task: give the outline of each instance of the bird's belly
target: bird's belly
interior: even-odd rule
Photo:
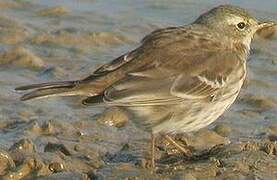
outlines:
[[[196,131],[202,128],[207,126],[213,122],[227,110],[233,103],[237,97],[242,86],[245,76],[244,72],[244,77],[237,81],[233,81],[237,83],[229,83],[229,88],[224,90],[217,95],[218,97],[215,96],[215,101],[206,101],[202,102],[196,99],[188,102],[186,101],[179,107],[180,111],[175,113],[169,120],[162,123],[157,126],[153,127],[153,132],[156,133],[173,133],[171,134]]]
[[[213,122],[221,116],[230,106],[234,101],[236,98],[236,96],[233,97],[225,101],[218,102],[207,106],[204,106],[200,112],[196,116],[192,117],[187,117],[189,118],[196,119],[193,121],[189,124],[186,123],[186,117],[184,118],[184,122],[178,131],[181,132],[187,132],[196,131],[202,128],[207,126]]]
[[[230,89],[226,90],[217,96],[216,100],[202,101],[198,99],[190,100],[185,100],[181,103],[174,105],[148,106],[131,107],[127,107],[126,110],[132,115],[131,120],[139,127],[155,134],[161,133],[168,134],[172,134],[188,132],[196,131],[202,128],[207,126],[213,122],[226,111],[235,100],[238,95],[243,82],[243,81],[233,85],[235,86],[230,86]]]
[[[234,94],[230,97],[229,98],[222,101],[213,102],[204,104],[198,101],[192,102],[188,104],[182,105],[184,106],[184,111],[178,112],[175,113],[168,121],[164,121],[164,122],[154,127],[153,128],[153,132],[156,133],[174,134],[179,133],[189,132],[196,131],[202,128],[207,126],[213,122],[226,111],[235,100],[238,94],[237,92],[236,94]]]

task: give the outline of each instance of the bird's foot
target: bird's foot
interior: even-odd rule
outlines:
[[[164,137],[171,145],[175,146],[177,150],[185,155],[185,156],[189,158],[192,157],[193,154],[192,153],[190,150],[185,148],[179,144],[172,138],[168,135],[164,135]]]

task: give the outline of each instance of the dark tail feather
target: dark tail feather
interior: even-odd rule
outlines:
[[[34,84],[23,86],[21,86],[14,89],[17,91],[33,90],[36,89],[44,89],[57,88],[68,87],[68,89],[71,85],[73,87],[75,86],[77,81],[63,81],[59,82],[54,82],[46,83]]]
[[[66,81],[62,82],[58,82],[48,83],[36,84],[24,86],[19,87],[14,90],[18,90],[16,91],[34,90],[30,92],[25,94],[21,97],[21,100],[24,101],[37,98],[43,98],[51,96],[67,96],[78,95],[73,89],[78,83],[78,81]]]
[[[101,95],[92,96],[87,98],[82,101],[82,104],[87,105],[95,106],[99,106],[103,105],[103,101],[104,97],[103,99],[103,94],[99,94]]]

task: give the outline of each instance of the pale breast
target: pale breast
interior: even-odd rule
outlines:
[[[226,87],[212,96],[209,101],[192,100],[190,101],[186,100],[181,104],[171,109],[171,115],[169,119],[153,127],[153,133],[180,133],[196,131],[202,128],[207,126],[213,122],[218,118],[233,104],[239,93],[244,81],[246,74],[246,68],[245,63],[241,68],[237,69],[237,73],[228,80]]]

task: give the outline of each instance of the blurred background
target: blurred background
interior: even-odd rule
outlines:
[[[126,117],[117,111],[108,111],[99,117],[95,115],[104,109],[81,106],[80,99],[64,98],[55,98],[21,102],[19,93],[14,91],[15,87],[32,83],[83,78],[92,73],[95,68],[138,46],[140,41],[145,35],[158,28],[188,24],[194,20],[202,13],[219,4],[234,4],[247,9],[260,20],[277,20],[276,0],[261,1],[257,0],[215,0],[211,1],[205,0],[194,1],[190,0],[133,0],[39,0],[0,0],[0,129],[0,148],[9,152],[16,142],[23,140],[35,147],[38,153],[46,152],[45,147],[49,142],[67,145],[78,145],[84,149],[89,148],[96,152],[95,158],[101,163],[103,154],[118,152],[126,142],[139,143],[137,150],[147,145],[144,140],[148,138],[148,134],[136,128],[130,123],[126,124]],[[256,140],[277,132],[277,48],[276,27],[259,33],[255,38],[248,66],[248,78],[238,100],[211,128],[215,126],[227,129],[227,138],[232,141]]]

